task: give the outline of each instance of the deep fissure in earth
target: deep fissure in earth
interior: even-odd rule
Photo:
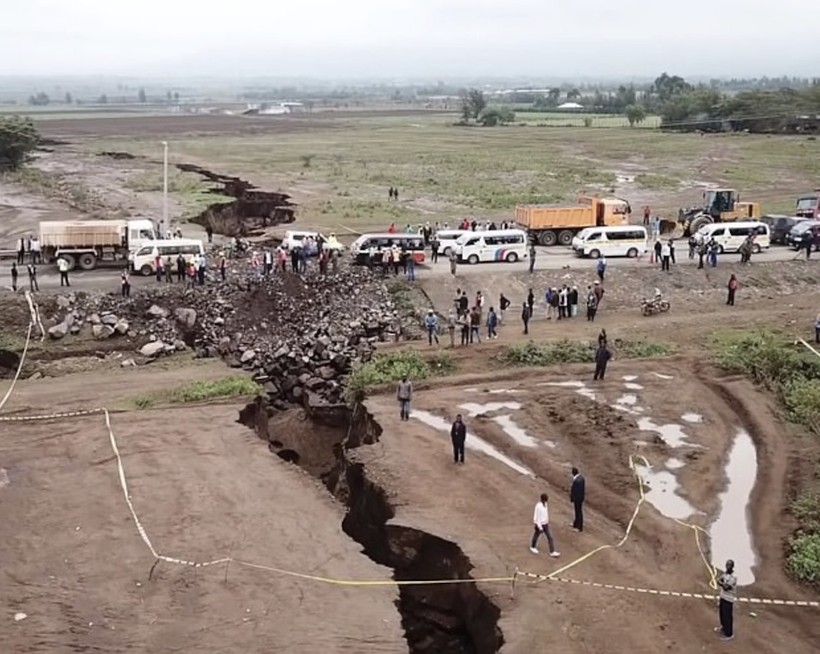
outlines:
[[[273,432],[270,421],[275,412],[262,397],[240,411],[239,421],[256,432],[272,452],[299,465],[321,480],[336,498],[348,507],[342,526],[342,531],[362,546],[364,553],[376,563],[394,569],[393,578],[398,581],[428,579],[470,579],[473,565],[457,544],[413,528],[386,524],[396,515],[385,491],[369,479],[364,465],[351,460],[348,453],[358,447],[375,443],[381,437],[381,428],[364,406],[306,407],[305,429],[297,437],[303,442],[300,450],[282,447],[285,435]],[[474,583],[421,586],[400,586],[397,606],[411,653],[445,652],[457,654],[492,654],[499,650],[504,641],[498,622],[500,610]]]
[[[215,202],[202,211],[190,220],[205,227],[210,226],[215,232],[229,236],[247,236],[260,235],[266,227],[295,222],[295,205],[288,194],[257,189],[254,185],[237,177],[216,173],[196,165],[181,163],[176,166],[180,171],[198,174],[214,184],[207,192],[218,195],[226,196],[235,199],[227,202]]]

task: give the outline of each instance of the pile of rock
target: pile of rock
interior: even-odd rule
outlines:
[[[129,322],[110,311],[96,312],[88,312],[74,294],[66,296],[59,296],[56,301],[57,307],[59,312],[54,324],[48,329],[48,333],[51,338],[56,340],[64,338],[67,334],[78,335],[83,331],[83,325],[90,325],[91,334],[95,339],[102,340],[115,336],[120,336],[128,334],[130,330]]]

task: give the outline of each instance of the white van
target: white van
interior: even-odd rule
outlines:
[[[578,256],[586,256],[596,259],[602,256],[611,257],[624,256],[634,258],[646,253],[648,249],[648,236],[646,227],[639,225],[623,225],[619,226],[599,227],[591,227],[581,230],[572,240],[572,249]]]
[[[761,250],[770,248],[771,235],[769,225],[758,221],[751,222],[734,222],[710,224],[701,227],[696,234],[707,242],[712,239],[717,243],[719,253],[730,252],[737,252],[747,237],[751,234],[755,235],[752,251],[758,254]]]
[[[455,246],[459,261],[474,264],[481,262],[498,262],[503,261],[511,263],[528,258],[528,246],[527,235],[525,231],[516,229],[492,230],[478,232],[468,232],[459,237]]]
[[[155,273],[155,260],[158,255],[165,261],[170,256],[175,265],[178,255],[182,254],[186,261],[190,261],[195,256],[204,256],[205,252],[202,241],[194,239],[173,239],[169,240],[156,240],[152,244],[144,246],[129,256],[130,267],[133,272],[138,272],[146,277]]]
[[[455,246],[458,239],[463,235],[471,232],[467,230],[440,230],[434,235],[439,242],[439,254],[444,257],[449,257],[451,249]]]

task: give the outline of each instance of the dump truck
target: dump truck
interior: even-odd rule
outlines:
[[[703,197],[703,205],[679,210],[678,221],[683,226],[683,236],[687,237],[695,233],[703,226],[711,223],[756,220],[760,218],[762,214],[760,204],[756,202],[741,202],[739,193],[733,189],[715,189],[704,192]]]
[[[815,189],[814,194],[807,194],[799,197],[796,203],[795,216],[805,218],[816,220],[820,219],[820,189]]]
[[[61,257],[67,261],[70,271],[78,267],[83,270],[92,270],[102,263],[127,263],[129,253],[156,239],[156,235],[153,222],[147,219],[127,220],[46,221],[40,223],[40,246],[44,263],[52,263]]]
[[[629,223],[631,208],[627,201],[616,198],[601,198],[580,196],[577,206],[557,206],[527,205],[515,207],[515,222],[528,232],[530,240],[545,246],[561,245],[570,246],[575,235],[583,229],[589,227],[625,225]]]

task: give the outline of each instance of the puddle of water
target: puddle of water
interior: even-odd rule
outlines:
[[[674,378],[673,376],[655,372],[652,374],[661,379],[669,380]]]
[[[479,389],[474,387],[470,387],[463,390],[468,393],[472,393],[479,392],[493,394],[517,394],[525,391],[514,389]]]
[[[474,450],[482,453],[496,460],[517,472],[525,476],[534,477],[533,471],[503,454],[488,442],[468,431],[465,443],[466,449]],[[412,413],[411,417],[419,420],[425,424],[439,431],[443,431],[449,437],[451,425],[448,421],[443,418],[423,410],[414,409]]]
[[[722,569],[727,559],[734,560],[738,585],[749,585],[755,581],[753,569],[756,564],[756,556],[752,540],[749,506],[752,492],[755,484],[757,469],[757,454],[755,446],[749,434],[744,430],[738,430],[731,448],[725,468],[728,484],[725,490],[719,495],[720,505],[718,516],[709,529],[711,544],[712,563]]]
[[[682,426],[674,423],[658,425],[649,417],[640,417],[637,422],[638,428],[643,431],[650,431],[659,433],[667,444],[671,447],[675,448],[684,446],[693,447],[700,447],[688,442],[688,436],[683,430]]]
[[[665,464],[666,469],[675,470],[683,468],[686,463],[680,459],[672,457],[667,460]]]
[[[516,443],[525,447],[533,448],[537,446],[537,440],[528,435],[525,430],[520,427],[513,421],[511,416],[507,415],[503,415],[493,417],[493,421],[497,423],[507,435],[511,437]]]
[[[475,403],[466,403],[459,405],[471,418],[481,414],[499,411],[504,409],[511,410],[517,410],[521,409],[521,404],[516,402],[490,402],[485,404]]]
[[[624,387],[628,390],[641,390],[645,387],[641,385],[636,383],[630,382],[625,382]]]
[[[623,394],[617,401],[616,399],[616,404],[620,405],[629,406],[634,406],[637,402],[637,396],[633,394]]]
[[[656,471],[643,465],[635,464],[635,470],[648,489],[645,493],[646,500],[663,515],[670,518],[684,520],[696,513],[695,509],[685,498],[678,494],[679,485],[676,476],[671,472],[664,470]]]
[[[613,409],[627,413],[633,415],[639,415],[642,411],[639,407],[633,408],[626,406],[618,404],[612,404],[608,405]]]
[[[563,381],[561,382],[543,382],[538,384],[538,386],[566,387],[567,388],[583,388],[587,385],[582,381]]]
[[[597,400],[597,396],[594,390],[585,387],[583,388],[578,388],[575,392],[580,395],[588,398],[592,400]]]
[[[626,375],[622,377],[622,380],[628,382],[632,382],[638,379],[638,375]]]
[[[686,413],[681,416],[681,418],[683,421],[694,424],[703,423],[703,416],[695,413]]]

